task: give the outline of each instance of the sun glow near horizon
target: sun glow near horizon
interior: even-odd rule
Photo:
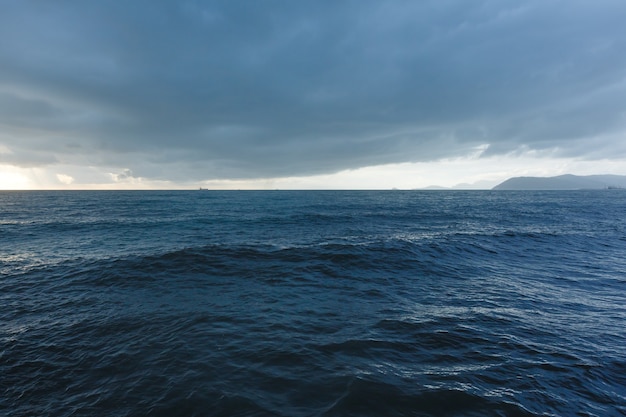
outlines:
[[[35,189],[37,188],[28,174],[22,173],[25,170],[9,166],[0,166],[0,190],[24,190]]]

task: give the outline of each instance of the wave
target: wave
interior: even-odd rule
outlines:
[[[623,201],[602,192],[590,200],[576,200],[558,193],[193,193],[42,194],[25,210],[12,208],[0,228],[3,254],[0,260],[0,415],[236,415],[263,416],[406,415],[437,416],[624,415],[626,372],[624,334],[624,226],[620,216]]]
[[[515,416],[533,416],[537,415],[526,410],[518,404],[495,400],[460,390],[452,389],[434,389],[416,393],[407,393],[393,385],[359,378],[350,379],[344,391],[331,407],[322,414],[323,416],[348,415],[362,416],[381,415],[466,416],[498,415]]]

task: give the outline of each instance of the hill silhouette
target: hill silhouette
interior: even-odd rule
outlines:
[[[626,188],[626,176],[618,175],[598,175],[580,176],[569,174],[551,177],[513,177],[493,187],[494,190],[571,190],[594,189],[617,189]]]

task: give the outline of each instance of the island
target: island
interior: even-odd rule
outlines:
[[[626,189],[626,176],[620,175],[594,175],[582,176],[568,174],[552,177],[516,177],[510,178],[492,188],[494,190],[582,190],[605,189]]]

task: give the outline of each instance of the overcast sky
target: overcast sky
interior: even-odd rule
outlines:
[[[52,1],[0,0],[0,188],[126,187],[171,188],[201,184],[214,187],[374,188],[391,186],[414,187],[436,184],[502,180],[514,174],[601,173],[626,174],[626,5],[623,0],[370,1],[366,0],[269,1]]]

